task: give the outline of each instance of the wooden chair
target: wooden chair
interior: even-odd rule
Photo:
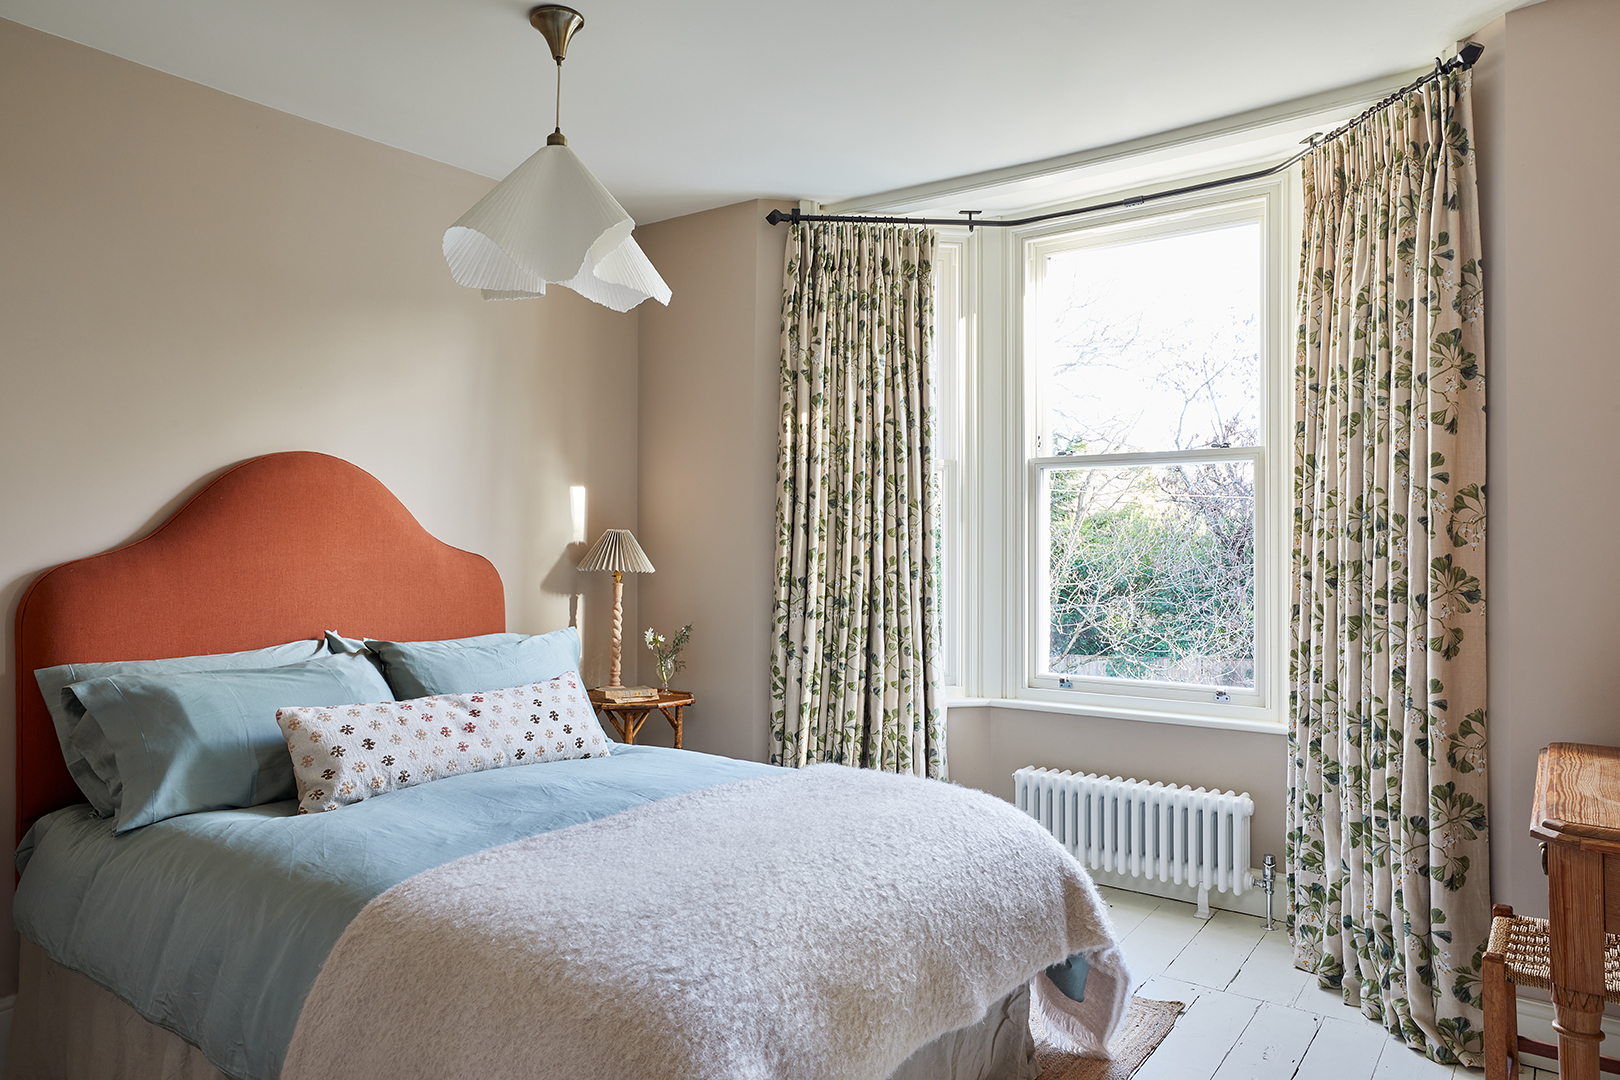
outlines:
[[[1558,1059],[1557,1045],[1518,1036],[1515,989],[1519,985],[1550,989],[1550,928],[1547,920],[1516,916],[1509,905],[1494,905],[1491,931],[1483,961],[1484,1052],[1486,1080],[1520,1080],[1520,1053],[1529,1053],[1552,1059]],[[1605,936],[1605,978],[1607,1001],[1620,1003],[1620,935],[1609,934]],[[1620,1059],[1600,1056],[1599,1065],[1602,1072],[1620,1073]]]

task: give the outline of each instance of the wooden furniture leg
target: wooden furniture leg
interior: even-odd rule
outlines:
[[[1519,1080],[1519,1057],[1516,1016],[1516,990],[1506,975],[1506,958],[1503,954],[1489,951],[1483,955],[1482,979],[1484,1024],[1484,1064],[1486,1080]],[[1512,917],[1512,908],[1505,905],[1494,905],[1493,917]]]
[[[683,716],[683,705],[675,705],[671,707],[665,707],[661,710],[673,729],[674,735],[673,742],[674,748],[682,748]]]
[[[599,708],[599,715],[605,715],[612,726],[617,732],[625,745],[634,745],[636,736],[650,714],[651,708],[633,709],[621,708]]]
[[[1559,1073],[1561,1080],[1597,1080],[1599,1069],[1599,1042],[1604,1038],[1601,1026],[1605,1001],[1604,956],[1604,898],[1603,859],[1600,853],[1561,843],[1550,845],[1549,874],[1552,991],[1556,1015],[1554,1026],[1559,1036]]]

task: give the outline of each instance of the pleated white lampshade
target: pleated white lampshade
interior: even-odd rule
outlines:
[[[548,284],[559,284],[616,311],[627,311],[650,297],[667,306],[671,291],[631,236],[635,222],[567,145],[547,144],[519,166],[446,231],[442,248],[455,282],[482,290],[486,300],[543,296]],[[632,536],[630,545],[644,562]]]
[[[654,568],[630,531],[607,529],[578,565],[578,569],[588,571],[609,571],[639,573],[653,573]]]

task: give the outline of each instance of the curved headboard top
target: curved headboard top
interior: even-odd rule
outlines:
[[[485,557],[448,546],[430,535],[380,481],[347,461],[314,452],[286,452],[250,459],[228,470],[198,492],[153,533],[122,548],[60,565],[42,573],[22,596],[16,619],[18,837],[42,814],[84,799],[64,766],[60,745],[32,672],[56,664],[149,659],[252,649],[322,635],[328,628],[347,635],[399,640],[444,639],[505,631],[504,591],[498,572]]]

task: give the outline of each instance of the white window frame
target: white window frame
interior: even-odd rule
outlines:
[[[1272,730],[1283,721],[1286,621],[1285,611],[1287,546],[1284,467],[1290,455],[1286,420],[1289,409],[1284,349],[1289,273],[1283,250],[1289,196],[1282,177],[1084,218],[1007,232],[1008,310],[1005,362],[1007,381],[1006,497],[1018,535],[1011,538],[1003,591],[1010,649],[1005,661],[1017,680],[1001,696],[1064,706],[1088,714],[1201,723]],[[1060,687],[1059,676],[1043,673],[1040,659],[1045,636],[1038,599],[1046,568],[1042,558],[1040,481],[1053,467],[1143,463],[1157,454],[1126,454],[1080,458],[1044,456],[1037,445],[1041,430],[1039,373],[1025,346],[1034,339],[1037,277],[1046,254],[1058,250],[1173,234],[1242,221],[1257,221],[1262,231],[1261,351],[1260,413],[1264,444],[1254,449],[1214,449],[1187,455],[1217,461],[1253,460],[1256,490],[1256,591],[1255,688],[1227,688],[1228,701],[1218,701],[1213,688],[1130,680],[1068,677],[1070,688]]]
[[[962,697],[965,685],[965,632],[973,599],[969,586],[969,554],[972,538],[968,515],[970,479],[968,444],[968,372],[971,336],[968,298],[971,267],[964,235],[944,235],[937,238],[933,268],[935,288],[934,393],[935,397],[934,466],[938,479],[942,564],[936,569],[939,600],[939,638],[940,678],[948,697]]]
[[[946,695],[951,706],[975,706],[1276,733],[1286,725],[1286,651],[1292,426],[1291,386],[1298,257],[1290,242],[1302,232],[1298,166],[1275,177],[1021,229],[935,227],[941,239],[960,245],[960,319],[966,330],[959,412],[959,510],[944,522],[947,570],[958,584],[942,614],[951,621],[955,671]],[[1257,546],[1265,544],[1264,567],[1257,579],[1257,599],[1272,623],[1267,640],[1257,643],[1259,705],[1085,692],[1032,685],[1029,624],[1031,548],[1028,461],[1035,420],[1024,379],[1025,241],[1068,231],[1218,204],[1251,196],[1266,198],[1267,317],[1265,387],[1270,418],[1263,495],[1257,490]],[[1221,180],[1287,158],[1309,134],[1332,129],[1424,72],[1415,71],[1123,143],[830,204],[800,204],[810,212],[948,217],[969,206],[994,219],[1019,218],[1152,194],[1170,188]]]

